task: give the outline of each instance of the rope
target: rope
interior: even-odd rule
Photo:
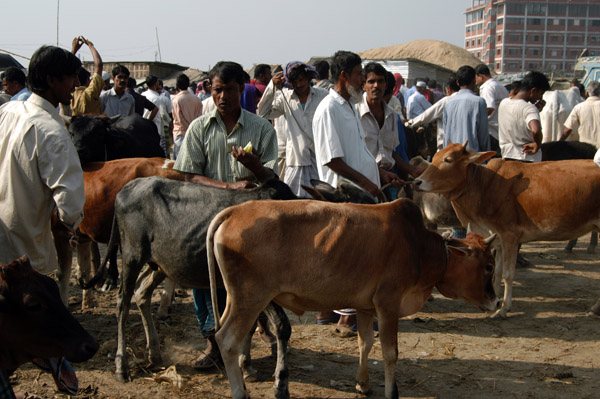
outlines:
[[[19,57],[25,59],[30,60],[30,58],[28,57],[22,56],[20,55],[6,50],[0,49],[0,51],[1,51],[5,53]]]

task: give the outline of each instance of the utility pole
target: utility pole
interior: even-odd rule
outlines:
[[[57,19],[56,34],[56,45],[58,48],[59,44],[59,14],[60,0],[57,0],[57,14],[56,21]]]
[[[158,31],[157,27],[155,27],[157,43],[158,49],[159,61],[162,62],[162,58],[160,49],[160,45],[159,40]]]

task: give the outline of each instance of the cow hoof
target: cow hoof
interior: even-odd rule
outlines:
[[[587,253],[590,254],[594,254],[595,252],[595,247],[588,247],[587,249]]]
[[[116,379],[118,382],[125,383],[129,382],[130,378],[129,373],[127,372],[116,372]]]
[[[364,395],[367,395],[371,393],[371,388],[369,383],[361,382],[357,382],[356,386],[356,390],[360,393]]]
[[[506,319],[507,317],[507,312],[506,310],[501,308],[497,311],[490,317],[493,319]]]
[[[102,286],[102,291],[104,292],[113,290],[117,288],[117,282],[115,281],[111,278],[107,278],[103,287]]]
[[[569,254],[573,253],[573,249],[569,247],[565,247],[563,250],[564,253],[568,253]]]
[[[82,305],[81,309],[84,310],[96,308],[98,305],[95,299],[87,299],[82,301]]]
[[[251,366],[249,366],[243,369],[243,377],[245,381],[250,382],[255,382],[259,381],[257,370]]]

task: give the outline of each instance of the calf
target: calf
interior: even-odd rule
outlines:
[[[496,267],[495,288],[498,294],[501,288],[500,275],[504,281],[504,300],[501,307],[493,316],[506,317],[512,303],[512,288],[519,243],[544,240],[553,241],[567,240],[600,229],[600,170],[592,160],[571,160],[550,162],[526,163],[493,159],[485,166],[477,165],[492,157],[496,152],[474,153],[466,148],[466,144],[452,144],[435,155],[431,164],[415,182],[422,191],[440,193],[450,200],[463,226],[469,223],[475,233],[494,231],[499,237]]]
[[[0,265],[0,342],[0,372],[14,369],[36,358],[66,357],[70,362],[82,362],[92,357],[98,349],[98,344],[70,313],[61,301],[56,281],[33,270],[27,258],[22,257],[6,265]]]
[[[183,175],[172,169],[174,162],[163,158],[129,158],[103,162],[95,162],[83,166],[86,201],[84,208],[84,217],[79,227],[77,254],[79,269],[79,277],[86,280],[90,277],[91,265],[90,253],[91,241],[102,243],[108,243],[114,214],[114,203],[116,195],[127,182],[139,177],[160,176],[175,180],[183,180]],[[68,304],[68,293],[72,262],[72,250],[69,242],[70,234],[59,224],[53,222],[53,234],[59,262],[59,270],[58,277],[63,303]],[[95,302],[92,290],[84,289],[82,303],[82,309],[93,307]]]
[[[223,326],[216,334],[234,399],[247,398],[238,362],[243,343],[260,311],[272,301],[297,313],[353,307],[357,310],[360,357],[357,389],[366,394],[370,389],[367,370],[367,358],[373,342],[372,316],[378,317],[385,372],[385,398],[398,398],[394,375],[397,352],[398,318],[417,312],[426,301],[435,286],[446,297],[463,299],[487,310],[495,309],[497,302],[492,286],[493,258],[488,248],[493,238],[486,240],[470,235],[467,240],[451,240],[448,246],[440,235],[425,228],[419,208],[410,200],[400,199],[393,202],[379,205],[335,204],[310,201],[253,201],[225,209],[214,218],[209,227],[206,241],[213,305],[216,300],[217,277],[215,267],[216,259],[228,294],[226,307],[222,318]],[[278,336],[278,359],[274,386],[277,398],[289,398],[285,337]]]

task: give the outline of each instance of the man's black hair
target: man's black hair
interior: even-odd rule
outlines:
[[[328,79],[329,77],[329,70],[330,66],[328,62],[324,60],[318,62],[314,65],[317,72],[319,76],[319,79]]]
[[[447,84],[453,92],[458,92],[460,89],[457,82],[457,78],[456,74],[451,74],[448,79]]]
[[[152,87],[158,82],[158,78],[157,77],[153,75],[150,75],[146,77],[145,82],[148,88]]]
[[[535,71],[529,71],[522,80],[520,90],[518,91],[529,91],[534,88],[545,91],[549,90],[550,88],[549,82],[547,78],[543,73]]]
[[[78,77],[80,86],[83,86],[91,76],[90,72],[88,71],[82,66],[79,70],[78,73]]]
[[[272,68],[267,64],[258,64],[255,68],[254,73],[254,77],[255,79],[259,78],[259,76],[265,73],[268,73],[266,72]]]
[[[487,65],[483,64],[480,64],[475,67],[475,72],[477,75],[481,75],[490,76],[491,78],[491,73],[489,68]]]
[[[287,76],[289,83],[293,84],[293,83],[297,81],[299,77],[303,75],[307,77],[308,79],[309,75],[305,67],[301,65],[298,65],[291,70]]]
[[[245,71],[243,71],[244,77],[244,83],[250,83],[251,79],[249,74]]]
[[[472,66],[464,65],[459,68],[456,74],[457,82],[458,80],[458,85],[461,87],[470,85],[475,79],[475,74],[476,76],[475,70]]]
[[[77,74],[81,65],[80,60],[70,52],[61,48],[53,46],[42,46],[34,53],[29,64],[28,75],[27,79],[29,83],[31,91],[37,94],[44,93],[49,87],[47,81],[48,75],[61,80],[66,76]]]
[[[361,60],[360,56],[352,52],[346,51],[338,51],[333,55],[333,60],[331,66],[331,77],[335,83],[342,72],[346,72],[347,74],[351,74],[356,65],[361,65],[362,60]]]
[[[20,84],[18,85],[25,86],[26,86],[26,77],[24,72],[20,69],[16,67],[10,67],[2,74],[2,78],[6,80],[8,82],[15,82],[15,81]]]
[[[182,74],[177,77],[176,81],[176,85],[177,89],[182,90],[187,90],[190,84],[190,81],[188,76],[182,73]]]
[[[209,78],[212,82],[214,77],[218,77],[226,84],[233,81],[237,82],[242,88],[244,85],[244,71],[241,65],[237,63],[229,61],[220,61],[210,70],[209,74]]]
[[[374,62],[368,62],[370,63],[366,64],[363,70],[363,76],[366,78],[369,73],[373,73],[377,75],[378,76],[386,77],[386,70],[381,64]]]
[[[134,89],[137,85],[136,79],[129,77],[127,83],[127,88],[132,89]]]
[[[121,73],[125,74],[128,78],[130,76],[130,72],[128,68],[122,65],[118,64],[113,68],[111,73],[112,73],[113,78],[120,74]]]
[[[396,82],[395,77],[393,73],[386,70],[385,72],[386,82],[386,88],[384,93],[384,97],[385,96],[393,92]]]

